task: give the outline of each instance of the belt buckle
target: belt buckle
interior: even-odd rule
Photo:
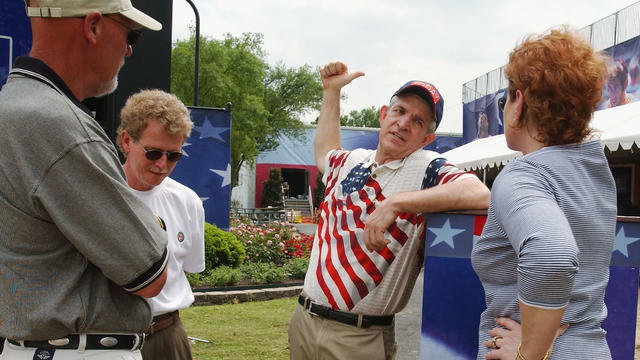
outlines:
[[[312,310],[314,303],[310,301],[312,300],[310,299],[305,299],[305,308],[308,300],[308,305],[307,312],[312,316],[316,317],[320,317],[320,314],[317,313],[312,311]]]
[[[67,337],[62,337],[64,338],[55,339],[51,339],[47,341],[50,345],[57,347],[64,346],[68,345],[70,343],[70,339]]]
[[[132,350],[140,350],[143,348],[145,341],[146,334],[144,333],[136,333],[135,335],[134,333],[135,339],[135,341],[133,345]]]
[[[372,326],[372,324],[370,320],[366,318],[362,315],[360,315],[358,321],[358,326],[356,327],[363,328],[368,328]]]

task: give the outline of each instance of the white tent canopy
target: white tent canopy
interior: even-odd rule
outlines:
[[[595,112],[591,124],[595,135],[599,137],[605,147],[612,151],[617,150],[619,146],[626,150],[630,149],[635,144],[640,146],[640,101]],[[513,151],[507,147],[504,133],[486,138],[476,140],[465,145],[456,148],[442,154],[451,163],[464,170],[475,170],[482,169],[487,166],[491,167],[505,164],[522,156],[521,152]]]

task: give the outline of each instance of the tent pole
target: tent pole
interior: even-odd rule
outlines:
[[[483,169],[483,182],[486,186],[486,165]]]

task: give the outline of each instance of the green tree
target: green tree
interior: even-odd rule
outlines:
[[[352,110],[348,115],[344,115],[340,116],[340,126],[361,127],[380,128],[379,117],[379,110],[374,106],[373,106],[359,110]],[[311,123],[317,125],[318,117]]]
[[[323,90],[318,73],[308,65],[297,68],[286,68],[284,64],[280,62],[268,68],[264,83],[265,88],[264,103],[269,115],[267,124],[270,128],[264,133],[265,137],[259,144],[259,151],[274,149],[278,144],[277,138],[280,134],[299,139],[303,134],[304,125],[299,119],[301,115],[313,110],[319,110]]]
[[[239,38],[227,33],[222,40],[205,37],[200,38],[199,106],[212,107],[225,107],[228,102],[232,103],[231,164],[232,174],[232,187],[237,183],[239,170],[243,163],[253,164],[260,151],[274,149],[278,144],[278,135],[283,134],[299,138],[302,134],[303,124],[299,119],[301,115],[319,107],[322,96],[322,87],[318,73],[307,65],[297,68],[287,68],[281,62],[272,67],[265,61],[266,53],[263,47],[263,35],[258,33],[244,33]],[[186,104],[192,104],[193,96],[195,37],[193,34],[188,40],[178,40],[174,45],[172,53],[171,90]]]
[[[380,128],[379,117],[379,110],[374,106],[373,106],[359,110],[354,110],[349,113],[349,115],[340,117],[340,125],[342,126],[363,127]]]

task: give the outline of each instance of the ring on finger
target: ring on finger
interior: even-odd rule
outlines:
[[[497,340],[502,338],[501,336],[497,335],[495,336],[493,336],[491,340],[491,346],[492,348],[499,349],[499,346],[497,346]]]

